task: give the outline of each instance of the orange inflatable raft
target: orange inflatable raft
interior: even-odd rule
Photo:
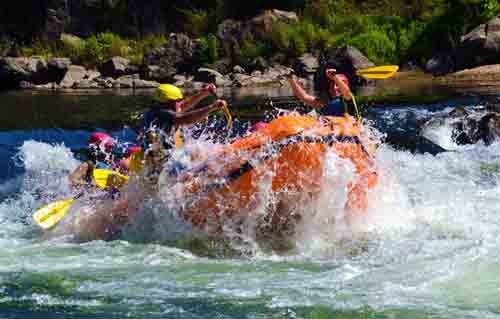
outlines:
[[[377,184],[377,175],[368,141],[362,139],[361,125],[351,117],[317,117],[294,115],[286,115],[273,120],[267,127],[225,146],[213,156],[201,164],[177,176],[177,181],[183,185],[182,215],[195,226],[201,228],[211,225],[222,225],[226,219],[236,220],[251,213],[261,201],[262,196],[272,194],[274,203],[268,218],[272,226],[285,226],[296,221],[298,216],[294,216],[294,208],[315,199],[321,190],[325,153],[329,150],[334,151],[339,157],[348,159],[354,164],[356,176],[348,186],[348,199],[345,207],[350,214],[364,212],[367,204],[367,190]]]

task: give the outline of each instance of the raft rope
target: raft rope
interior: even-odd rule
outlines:
[[[360,146],[363,152],[371,162],[371,157],[358,136],[350,136],[329,134],[331,135],[316,137],[299,135],[291,136],[275,144],[270,144],[270,148],[267,152],[263,152],[257,159],[260,162],[268,160],[280,152],[286,147],[293,143],[305,143],[314,144],[321,143],[330,146],[336,143],[347,143],[356,144]],[[206,193],[222,187],[227,184],[239,178],[250,171],[255,167],[248,161],[247,161],[238,168],[230,172],[224,177],[204,187],[204,191],[198,194]],[[209,166],[205,166],[196,170],[198,174],[205,171]]]

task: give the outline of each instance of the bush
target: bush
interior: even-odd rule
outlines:
[[[359,35],[351,39],[348,44],[352,45],[359,49],[363,53],[372,61],[376,64],[382,65],[383,64],[391,64],[398,63],[399,61],[395,43],[389,39],[387,35],[382,32],[374,30]]]

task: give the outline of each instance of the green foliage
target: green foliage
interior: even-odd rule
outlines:
[[[219,52],[221,52],[220,43],[216,36],[210,33],[207,37],[203,37],[198,39],[198,47],[194,55],[194,62],[200,65],[204,65],[212,63],[218,60],[220,56]]]
[[[59,41],[52,42],[39,40],[33,41],[32,45],[28,47],[24,47],[20,49],[20,54],[24,56],[65,57],[70,58],[73,63],[89,66],[97,65],[114,56],[121,56],[129,59],[134,63],[141,63],[145,52],[151,51],[167,43],[167,39],[163,35],[157,36],[148,36],[141,39],[131,40],[126,40],[115,34],[107,32],[98,34],[85,39],[81,39],[75,36],[63,35]]]
[[[15,42],[12,40],[8,38],[0,38],[0,56],[6,56],[15,46]]]
[[[229,0],[191,0],[177,3],[167,14],[169,22],[165,22],[172,31],[186,32],[192,37],[198,38],[199,50],[196,52],[195,63],[210,64],[221,58],[231,58],[234,63],[247,63],[262,55],[264,57],[280,52],[291,58],[309,51],[314,52],[347,44],[355,46],[377,64],[400,63],[411,58],[423,63],[437,52],[455,49],[460,42],[461,35],[500,13],[499,0],[266,0],[244,1],[229,1]],[[68,56],[76,63],[91,65],[99,63],[115,55],[125,56],[134,62],[142,62],[144,53],[153,50],[166,43],[166,37],[149,35],[135,40],[122,38],[120,35],[109,32],[98,33],[84,40],[69,35],[55,42],[36,40],[19,50],[22,55]],[[218,23],[227,18],[246,19],[268,8],[293,9],[300,13],[300,22],[295,24],[275,23],[271,32],[262,37],[247,36],[222,42],[214,34]],[[12,50],[13,45],[5,41],[0,41],[0,54]],[[121,16],[126,14],[126,7],[106,6],[106,14],[112,14],[114,9],[119,7]],[[101,30],[106,30],[107,20],[99,20]],[[113,21],[125,21],[128,18],[118,17]],[[110,30],[116,30],[116,25],[109,25]]]
[[[207,39],[208,49],[208,54],[210,61],[214,62],[218,60],[219,56],[220,46],[218,38],[214,35],[210,34]]]

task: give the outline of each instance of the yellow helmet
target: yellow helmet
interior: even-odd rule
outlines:
[[[169,102],[170,101],[175,101],[183,99],[183,95],[181,90],[177,87],[173,85],[169,84],[161,84],[158,88],[154,95],[154,99],[161,103]]]

